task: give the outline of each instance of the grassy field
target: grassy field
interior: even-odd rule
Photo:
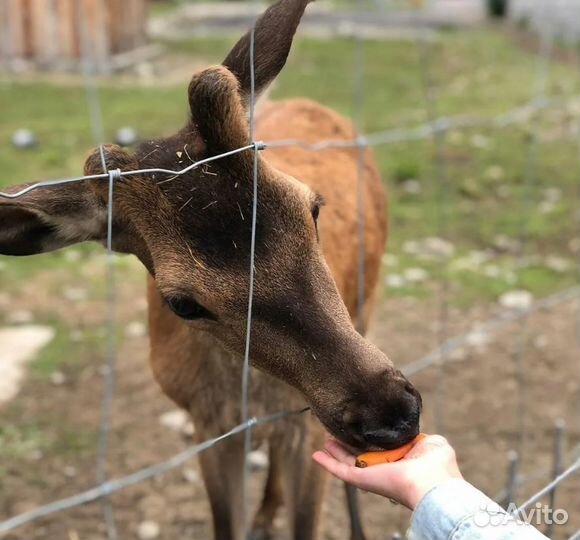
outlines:
[[[441,156],[443,177],[434,165],[435,151],[432,140],[376,147],[375,153],[390,194],[389,274],[392,294],[421,296],[432,292],[436,280],[449,271],[453,301],[463,305],[495,299],[506,290],[522,286],[538,296],[572,284],[576,278],[574,254],[569,245],[577,230],[578,179],[580,174],[578,141],[569,135],[579,124],[580,109],[576,106],[549,110],[524,125],[493,131],[478,128],[448,134]],[[79,83],[32,82],[3,78],[0,82],[0,141],[0,185],[5,185],[80,173],[85,155],[93,145],[83,86]],[[532,99],[535,85],[536,59],[534,52],[520,47],[502,29],[488,29],[445,33],[428,49],[438,115],[494,116]],[[412,42],[368,41],[365,45],[365,132],[397,127],[413,127],[427,120],[418,45]],[[273,98],[307,95],[348,115],[352,113],[355,57],[353,43],[347,39],[328,41],[299,38],[287,66],[274,89]],[[100,91],[107,139],[111,140],[119,126],[132,125],[145,137],[169,133],[182,124],[185,113],[185,77],[182,84],[142,86],[103,80]],[[206,39],[167,43],[168,54],[193,64],[219,62],[234,40]],[[550,66],[547,90],[551,97],[571,99],[578,95],[579,77],[573,64],[555,60]],[[67,263],[60,253],[26,260],[2,260],[0,266],[11,281]],[[452,255],[448,268],[425,253],[424,238],[440,236],[445,231]],[[9,143],[13,130],[23,127],[34,130],[41,144],[33,151],[16,151]],[[526,230],[527,244],[520,251],[517,240]],[[539,141],[534,152],[531,142],[533,132]],[[514,264],[514,251],[526,255]],[[529,168],[531,148],[535,165]]]
[[[548,110],[524,124],[499,130],[469,129],[448,133],[440,158],[442,172],[436,166],[433,140],[375,147],[375,154],[390,196],[390,232],[383,290],[387,296],[434,297],[444,276],[448,276],[451,303],[461,308],[496,302],[505,291],[524,288],[538,298],[576,283],[580,223],[580,147],[577,134],[580,123],[580,79],[576,62],[565,61],[560,53],[548,71],[547,94],[573,104]],[[36,257],[15,259],[0,257],[0,323],[11,324],[14,309],[30,310],[35,322],[53,326],[57,337],[37,356],[27,380],[30,395],[35,396],[35,384],[64,394],[68,385],[78,393],[86,393],[87,381],[101,380],[93,373],[104,360],[105,276],[102,247],[86,245]],[[80,174],[86,154],[94,146],[82,80],[58,77],[16,79],[0,75],[0,187],[32,181]],[[430,71],[438,115],[469,115],[491,117],[526,103],[533,97],[537,64],[533,47],[521,47],[503,28],[443,33],[430,47]],[[100,96],[107,141],[113,140],[118,128],[133,125],[143,138],[172,133],[186,118],[187,65],[220,62],[235,38],[166,43],[168,65],[180,67],[178,75],[162,73],[158,81],[143,83],[129,79],[100,81]],[[44,486],[45,460],[90,455],[95,446],[94,425],[65,418],[61,410],[25,398],[11,402],[8,421],[0,429],[0,479],[13,470],[24,471],[27,484]],[[368,41],[365,45],[365,93],[364,130],[368,133],[399,127],[416,127],[427,120],[418,45],[412,42]],[[355,48],[351,40],[298,39],[290,58],[271,95],[275,99],[306,95],[351,116],[353,109]],[[143,272],[130,257],[117,259],[117,307],[119,344],[128,336],[127,327],[144,320]],[[9,141],[13,132],[21,127],[33,130],[41,143],[33,150],[16,150]],[[37,467],[28,465],[31,453],[44,457]],[[54,373],[66,376],[65,386],[53,385]],[[15,467],[20,458],[26,466]]]

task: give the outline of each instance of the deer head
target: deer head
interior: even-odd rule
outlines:
[[[418,434],[421,397],[386,357],[356,332],[319,247],[316,225],[321,199],[305,185],[271,166],[259,155],[255,279],[251,364],[299,389],[328,430],[343,441],[358,448],[389,448],[401,445]],[[113,212],[113,250],[136,255],[153,277],[168,309],[196,330],[210,332],[230,350],[243,355],[248,298],[254,151],[248,150],[215,161],[174,178],[164,174],[138,174],[115,181]],[[104,147],[107,169],[135,170],[146,168],[182,169],[182,157],[196,161],[249,145],[248,115],[250,88],[250,33],[238,42],[221,65],[195,73],[189,86],[190,119],[176,135],[142,144],[132,156],[117,146]],[[32,255],[83,241],[106,242],[108,181],[93,180],[41,188],[13,200],[0,199],[0,253],[7,255]],[[255,30],[255,92],[261,93],[282,69],[307,0],[277,0],[258,21]],[[86,159],[85,174],[103,173],[98,150]]]

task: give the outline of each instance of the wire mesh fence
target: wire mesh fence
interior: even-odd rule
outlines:
[[[548,71],[551,65],[555,38],[548,13],[541,29],[537,58],[536,85],[529,100],[500,114],[491,116],[439,116],[436,87],[431,75],[434,70],[432,44],[419,34],[417,41],[419,81],[424,96],[425,122],[415,126],[365,133],[363,117],[365,106],[364,64],[365,60],[364,38],[355,32],[352,42],[355,57],[353,102],[354,120],[358,133],[352,140],[322,140],[313,143],[299,140],[255,141],[255,39],[251,31],[250,68],[252,84],[249,114],[250,137],[247,145],[190,164],[182,169],[148,168],[130,170],[108,169],[103,148],[104,134],[98,87],[92,75],[91,44],[86,40],[83,47],[87,102],[95,142],[100,149],[103,173],[34,182],[17,191],[1,191],[0,197],[15,200],[41,188],[87,181],[108,181],[107,232],[108,269],[107,274],[107,354],[96,466],[96,487],[13,516],[0,523],[0,533],[6,533],[50,515],[96,501],[102,501],[108,539],[118,538],[111,495],[126,488],[167,473],[226,439],[244,433],[246,454],[250,453],[252,428],[305,413],[307,409],[296,411],[291,410],[261,417],[253,417],[249,407],[250,348],[255,267],[259,153],[270,148],[299,147],[315,152],[333,148],[355,148],[362,156],[365,149],[419,141],[432,142],[433,180],[438,190],[436,232],[438,238],[448,241],[451,233],[448,212],[453,203],[446,166],[447,138],[450,134],[478,128],[493,130],[498,139],[508,127],[531,125],[528,142],[524,188],[516,212],[520,218],[519,247],[513,261],[515,273],[529,254],[530,216],[534,211],[534,194],[541,142],[537,131],[540,115],[552,111],[560,111],[579,106],[580,96],[571,99],[553,98],[548,95]],[[162,182],[168,182],[204,165],[243,152],[253,152],[253,189],[252,224],[246,339],[241,386],[241,423],[222,435],[195,445],[169,459],[119,478],[109,479],[107,468],[117,353],[115,320],[117,291],[112,250],[115,184],[121,180],[144,175],[155,175]],[[513,334],[516,345],[512,353],[517,384],[517,435],[514,450],[509,454],[507,486],[495,497],[505,505],[523,498],[521,494],[528,483],[542,482],[542,487],[527,496],[514,512],[519,515],[547,495],[550,506],[555,507],[558,486],[565,482],[578,482],[572,478],[580,469],[580,462],[575,455],[577,449],[567,452],[563,448],[564,427],[560,422],[555,430],[554,461],[551,470],[540,470],[529,476],[518,474],[519,461],[526,458],[529,408],[525,362],[526,346],[531,338],[526,325],[532,314],[544,313],[580,298],[580,290],[574,286],[540,299],[521,309],[507,309],[453,337],[448,320],[451,301],[449,263],[448,257],[444,257],[439,282],[437,348],[403,367],[406,376],[414,376],[433,368],[437,371],[434,394],[435,430],[445,432],[449,397],[444,384],[450,375],[446,366],[454,364],[451,353],[471,341],[475,333],[493,334],[507,329]],[[359,300],[358,328],[361,332],[364,289],[364,252],[359,250],[357,287]],[[365,199],[358,194],[358,240],[361,247],[364,240]],[[580,125],[566,136],[573,140],[580,138]],[[249,468],[246,462],[243,491],[247,493]],[[243,512],[247,529],[248,504],[245,496]],[[365,171],[359,161],[359,186]],[[571,13],[577,13],[578,5],[570,3]],[[580,530],[568,538],[577,538]]]

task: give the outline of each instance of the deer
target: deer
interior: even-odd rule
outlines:
[[[420,432],[421,396],[385,354],[363,337],[372,311],[387,233],[386,194],[370,148],[363,148],[361,183],[365,201],[363,322],[358,332],[353,322],[357,314],[357,164],[360,148],[332,147],[315,153],[299,146],[267,148],[255,155],[255,146],[232,154],[250,143],[249,118],[253,83],[256,96],[262,95],[285,65],[297,27],[310,0],[276,0],[254,25],[255,71],[250,68],[251,31],[242,36],[221,64],[194,73],[188,88],[189,117],[175,134],[142,142],[131,152],[113,144],[102,147],[107,169],[127,171],[154,168],[178,170],[184,154],[193,163],[216,155],[227,155],[178,176],[138,173],[115,179],[112,209],[112,250],[137,257],[146,268],[151,372],[164,393],[190,414],[200,441],[216,437],[241,421],[241,382],[246,335],[252,220],[254,159],[258,159],[255,242],[255,264],[250,357],[249,411],[257,416],[310,406],[311,412],[253,428],[252,444],[268,446],[269,466],[261,504],[249,528],[251,538],[271,539],[276,511],[285,504],[292,539],[309,540],[317,537],[327,474],[311,461],[311,453],[322,446],[327,433],[356,450],[391,449],[409,442]],[[0,255],[25,256],[53,251],[80,242],[107,243],[108,181],[95,179],[41,187],[14,198],[0,198]],[[246,539],[243,510],[244,435],[229,438],[198,457],[211,509],[216,540]],[[352,122],[322,104],[303,98],[261,104],[255,118],[256,136],[265,141],[287,138],[313,142],[329,139],[353,140],[356,135]],[[101,154],[97,148],[85,160],[84,175],[102,174]],[[9,194],[27,188],[27,184],[8,189]]]

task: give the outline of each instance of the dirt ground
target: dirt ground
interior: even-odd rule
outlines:
[[[561,416],[567,422],[565,463],[570,463],[579,440],[580,417],[578,323],[578,301],[569,301],[556,308],[535,313],[525,324],[512,323],[492,335],[475,337],[471,345],[451,354],[441,377],[438,368],[430,368],[412,378],[423,394],[425,406],[424,431],[433,431],[435,403],[439,400],[441,412],[438,425],[456,447],[465,476],[493,497],[505,487],[508,451],[517,444],[518,422],[518,389],[514,357],[523,336],[527,342],[523,351],[526,440],[520,472],[526,480],[516,493],[519,502],[547,483],[551,466],[554,424]],[[23,426],[38,422],[66,446],[71,434],[84,434],[86,440],[70,442],[69,447],[43,452],[32,448],[0,465],[0,520],[62,497],[68,496],[95,485],[95,442],[99,418],[102,381],[102,358],[99,350],[88,345],[81,349],[79,362],[63,367],[64,381],[30,376],[19,395],[1,411],[3,425]],[[161,425],[159,416],[176,408],[157,388],[147,364],[147,337],[126,335],[121,339],[108,472],[114,478],[163,460],[184,449],[193,439]],[[209,509],[195,459],[184,467],[111,496],[120,538],[138,538],[138,526],[144,521],[155,521],[160,527],[159,539],[211,539]],[[372,338],[401,367],[434,348],[441,334],[436,324],[438,309],[435,300],[388,299],[377,310]],[[106,538],[101,504],[97,502],[45,518],[8,534],[5,538],[27,540],[98,540]],[[104,311],[103,301],[69,302],[57,299],[51,283],[22,289],[12,297],[10,308],[29,309],[36,313],[50,312],[69,321],[72,328],[101,324]],[[373,495],[363,494],[364,520],[370,540],[390,538],[397,531],[403,534],[408,524],[409,512]],[[329,487],[321,537],[325,540],[348,539],[347,518],[342,488],[334,481]],[[124,283],[118,294],[120,325],[145,320],[141,273]],[[570,523],[557,529],[554,538],[566,538],[579,528],[580,479],[576,475],[557,491],[556,505],[570,511]],[[465,331],[498,312],[497,307],[467,311],[450,310],[449,336]],[[257,504],[264,470],[252,473],[251,504]],[[277,523],[279,540],[289,539],[283,515]]]

